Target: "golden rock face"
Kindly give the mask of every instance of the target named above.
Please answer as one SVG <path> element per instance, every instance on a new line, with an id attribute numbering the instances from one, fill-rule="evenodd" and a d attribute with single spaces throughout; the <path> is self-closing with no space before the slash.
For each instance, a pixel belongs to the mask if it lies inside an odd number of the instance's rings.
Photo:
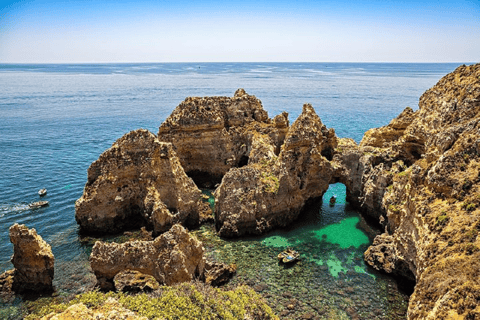
<path id="1" fill-rule="evenodd" d="M 384 132 L 392 132 L 392 125 L 368 131 L 361 145 L 379 147 L 378 154 L 389 154 L 393 159 L 400 158 L 408 165 L 406 169 L 392 174 L 391 181 L 382 199 L 382 207 L 386 214 L 384 222 L 388 233 L 378 237 L 371 248 L 365 253 L 366 261 L 373 266 L 393 273 L 408 269 L 416 281 L 415 288 L 410 300 L 408 315 L 409 319 L 474 318 L 479 317 L 480 277 L 480 212 L 478 208 L 480 201 L 480 187 L 479 183 L 480 153 L 479 117 L 480 105 L 480 64 L 470 66 L 462 66 L 443 78 L 420 98 L 419 111 L 403 113 L 398 118 L 408 116 L 409 125 L 393 139 L 384 139 L 381 145 L 376 143 Z M 383 265 L 379 261 L 378 249 L 382 246 L 388 246 L 391 259 L 385 259 Z M 387 175 L 384 169 L 380 174 Z"/>
<path id="2" fill-rule="evenodd" d="M 122 244 L 108 243 L 97 241 L 94 246 L 90 258 L 90 264 L 97 278 L 99 286 L 104 289 L 113 289 L 113 278 L 120 272 L 126 270 L 134 270 L 152 276 L 161 284 L 170 285 L 191 280 L 197 275 L 203 274 L 205 262 L 203 257 L 204 249 L 201 242 L 189 235 L 185 228 L 177 224 L 170 229 L 152 241 L 132 241 Z"/>
<path id="3" fill-rule="evenodd" d="M 9 228 L 10 239 L 14 247 L 14 253 L 12 258 L 12 262 L 14 266 L 13 283 L 12 287 L 15 292 L 19 293 L 29 291 L 37 292 L 46 291 L 53 291 L 52 283 L 54 275 L 54 257 L 50 246 L 37 234 L 35 229 L 29 229 L 24 225 L 15 224 Z"/>
<path id="4" fill-rule="evenodd" d="M 76 211 L 76 219 L 83 231 L 103 233 L 115 233 L 127 228 L 145 225 L 153 229 L 155 235 L 168 230 L 174 223 L 184 223 L 188 225 L 195 225 L 199 223 L 199 218 L 206 211 L 210 211 L 209 207 L 201 201 L 201 192 L 194 183 L 185 173 L 171 144 L 158 141 L 155 136 L 147 130 L 140 129 L 130 132 L 118 140 L 93 163 L 88 170 L 88 180 L 81 198 L 77 200 L 75 207 Z"/>
<path id="5" fill-rule="evenodd" d="M 139 216 L 160 234 L 174 224 L 197 221 L 202 213 L 208 211 L 202 207 L 200 192 L 189 176 L 199 185 L 212 188 L 218 182 L 215 194 L 215 222 L 219 235 L 233 237 L 248 234 L 260 234 L 277 227 L 285 226 L 296 218 L 307 200 L 322 196 L 330 183 L 343 182 L 347 189 L 347 201 L 379 223 L 385 231 L 365 254 L 365 262 L 378 269 L 402 277 L 416 283 L 409 305 L 408 319 L 473 318 L 480 317 L 480 236 L 480 157 L 480 64 L 459 67 L 422 95 L 417 112 L 407 108 L 387 126 L 369 130 L 358 146 L 352 139 L 338 139 L 333 129 L 326 129 L 311 105 L 305 105 L 299 118 L 290 126 L 286 112 L 270 119 L 258 99 L 239 89 L 232 98 L 224 97 L 189 98 L 180 104 L 159 128 L 158 138 L 150 133 L 135 131 L 120 139 L 89 168 L 89 178 L 82 198 L 77 201 L 76 219 L 85 230 L 102 232 L 106 229 L 119 230 L 131 216 Z"/>

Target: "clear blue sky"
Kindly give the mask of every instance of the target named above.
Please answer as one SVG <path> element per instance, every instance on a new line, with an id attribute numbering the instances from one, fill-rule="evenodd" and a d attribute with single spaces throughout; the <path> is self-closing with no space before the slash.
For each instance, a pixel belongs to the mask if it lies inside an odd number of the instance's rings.
<path id="1" fill-rule="evenodd" d="M 67 1 L 39 0 L 35 1 L 3 1 L 0 5 L 0 63 L 135 62 L 285 62 L 467 62 L 478 62 L 480 54 L 480 0 L 394 1 L 389 0 L 341 1 L 298 1 L 294 0 L 276 1 L 227 0 L 195 1 L 109 1 L 105 0 Z"/>

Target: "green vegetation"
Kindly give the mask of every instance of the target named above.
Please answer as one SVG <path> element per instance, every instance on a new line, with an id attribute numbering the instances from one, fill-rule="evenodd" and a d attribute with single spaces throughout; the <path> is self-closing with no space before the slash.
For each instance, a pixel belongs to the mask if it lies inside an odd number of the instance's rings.
<path id="1" fill-rule="evenodd" d="M 404 170 L 406 171 L 403 171 L 397 174 L 398 177 L 402 177 L 406 176 L 408 177 L 410 173 L 410 171 L 408 170 Z"/>
<path id="2" fill-rule="evenodd" d="M 446 225 L 447 221 L 448 223 L 449 218 L 444 210 L 443 212 L 442 210 L 442 215 L 437 216 L 436 225 L 441 226 Z"/>
<path id="3" fill-rule="evenodd" d="M 471 243 L 469 243 L 464 245 L 464 249 L 467 255 L 473 254 L 479 251 L 480 251 L 480 248 L 479 248 L 475 245 Z"/>
<path id="4" fill-rule="evenodd" d="M 466 210 L 467 211 L 471 211 L 475 210 L 476 206 L 476 204 L 475 203 L 471 203 L 465 202 L 463 203 L 462 204 L 462 208 Z"/>
<path id="5" fill-rule="evenodd" d="M 475 229 L 472 229 L 466 233 L 466 235 L 469 241 L 474 241 L 478 233 L 479 232 Z"/>
<path id="6" fill-rule="evenodd" d="M 391 203 L 388 207 L 388 210 L 393 212 L 396 213 L 400 211 L 400 210 L 396 205 L 392 204 Z"/>
<path id="7" fill-rule="evenodd" d="M 261 175 L 261 182 L 263 185 L 263 191 L 271 193 L 277 193 L 279 189 L 279 181 L 277 177 L 270 173 L 262 172 Z"/>
<path id="8" fill-rule="evenodd" d="M 256 292 L 246 286 L 239 286 L 235 290 L 227 291 L 211 287 L 199 282 L 194 283 L 184 283 L 177 286 L 167 287 L 162 287 L 159 291 L 149 295 L 145 294 L 132 295 L 111 292 L 107 293 L 96 291 L 88 292 L 77 296 L 71 301 L 64 303 L 53 303 L 42 306 L 24 318 L 28 320 L 38 319 L 52 312 L 58 313 L 65 311 L 70 305 L 81 303 L 92 309 L 99 309 L 108 298 L 115 298 L 123 307 L 149 319 L 183 319 L 187 320 L 206 319 L 278 319 L 271 309 Z"/>

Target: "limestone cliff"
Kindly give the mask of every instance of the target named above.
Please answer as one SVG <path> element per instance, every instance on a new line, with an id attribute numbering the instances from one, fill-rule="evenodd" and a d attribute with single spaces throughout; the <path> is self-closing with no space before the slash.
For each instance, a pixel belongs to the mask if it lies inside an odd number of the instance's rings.
<path id="1" fill-rule="evenodd" d="M 189 97 L 178 106 L 159 128 L 158 140 L 172 142 L 184 169 L 195 181 L 197 185 L 211 188 L 216 183 L 232 168 L 246 165 L 251 150 L 252 134 L 261 133 L 270 136 L 278 153 L 288 127 L 288 114 L 278 115 L 273 121 L 269 118 L 260 101 L 255 96 L 247 95 L 243 89 L 238 89 L 233 97 Z"/>
<path id="2" fill-rule="evenodd" d="M 140 129 L 129 133 L 118 140 L 93 163 L 88 170 L 88 179 L 82 197 L 77 200 L 75 207 L 75 217 L 82 231 L 102 233 L 112 233 L 137 226 L 145 225 L 153 229 L 154 233 L 158 234 L 167 230 L 175 223 L 182 223 L 189 226 L 198 224 L 200 216 L 211 212 L 208 206 L 201 201 L 201 192 L 191 179 L 187 177 L 171 144 L 158 141 L 154 135 L 146 130 Z"/>
<path id="3" fill-rule="evenodd" d="M 218 234 L 230 237 L 248 234 L 260 234 L 277 227 L 285 226 L 297 218 L 307 201 L 322 196 L 330 183 L 341 182 L 346 185 L 348 201 L 385 229 L 385 233 L 377 237 L 365 254 L 365 261 L 372 266 L 416 283 L 409 306 L 408 319 L 439 319 L 446 318 L 473 319 L 480 316 L 480 236 L 480 64 L 470 66 L 462 66 L 442 79 L 421 97 L 417 111 L 407 108 L 386 126 L 368 131 L 358 146 L 352 139 L 338 139 L 332 129 L 326 129 L 311 105 L 304 105 L 302 113 L 290 127 L 286 112 L 270 120 L 259 100 L 239 89 L 232 98 L 222 97 L 188 98 L 180 104 L 160 127 L 157 140 L 152 134 L 142 131 L 131 133 L 118 141 L 91 166 L 84 194 L 77 204 L 77 220 L 83 229 L 102 232 L 108 227 L 116 231 L 139 217 L 159 233 L 175 222 L 196 222 L 203 209 L 198 189 L 185 174 L 189 174 L 199 185 L 211 187 L 221 181 L 215 192 L 215 221 Z"/>
<path id="4" fill-rule="evenodd" d="M 311 105 L 307 104 L 303 106 L 303 112 L 289 129 L 279 155 L 275 155 L 275 142 L 267 135 L 258 133 L 253 136 L 248 165 L 241 168 L 234 168 L 227 173 L 215 193 L 215 217 L 216 227 L 220 235 L 229 237 L 247 234 L 260 234 L 273 228 L 285 226 L 295 220 L 308 199 L 321 197 L 328 187 L 333 174 L 333 169 L 327 157 L 331 157 L 338 141 L 333 129 L 328 130 L 323 124 Z"/>
<path id="5" fill-rule="evenodd" d="M 97 278 L 99 286 L 104 289 L 113 289 L 113 281 L 115 276 L 120 272 L 126 270 L 133 270 L 152 276 L 161 284 L 170 285 L 191 280 L 196 276 L 202 275 L 204 271 L 205 262 L 203 257 L 204 249 L 201 242 L 192 236 L 179 224 L 173 226 L 170 230 L 164 233 L 152 241 L 132 241 L 122 244 L 108 243 L 97 241 L 94 246 L 90 258 L 91 267 Z"/>
<path id="6" fill-rule="evenodd" d="M 475 319 L 480 317 L 480 219 L 480 169 L 480 64 L 470 66 L 462 66 L 441 79 L 434 87 L 424 93 L 420 99 L 418 112 L 406 110 L 387 127 L 370 130 L 363 139 L 362 144 L 380 148 L 379 153 L 390 153 L 391 157 L 402 159 L 408 168 L 392 175 L 392 183 L 388 186 L 382 201 L 383 209 L 386 213 L 387 233 L 379 236 L 365 254 L 366 261 L 375 268 L 399 274 L 408 274 L 407 269 L 416 281 L 415 289 L 409 302 L 408 319 Z M 403 119 L 409 119 L 395 129 L 393 124 Z M 381 174 L 387 174 L 384 169 Z"/>
<path id="7" fill-rule="evenodd" d="M 35 229 L 29 229 L 24 225 L 15 224 L 9 228 L 10 239 L 14 247 L 14 253 L 12 258 L 12 262 L 14 266 L 13 281 L 12 288 L 17 293 L 30 292 L 53 291 L 52 283 L 54 275 L 54 257 L 50 246 L 37 234 Z"/>

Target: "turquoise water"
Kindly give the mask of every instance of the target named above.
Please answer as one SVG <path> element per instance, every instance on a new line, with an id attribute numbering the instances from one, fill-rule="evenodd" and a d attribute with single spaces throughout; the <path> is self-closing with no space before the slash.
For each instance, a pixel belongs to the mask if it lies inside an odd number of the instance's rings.
<path id="1" fill-rule="evenodd" d="M 237 274 L 231 281 L 230 286 L 242 283 L 248 284 L 264 296 L 275 311 L 285 319 L 302 319 L 304 315 L 313 314 L 325 319 L 347 319 L 351 318 L 368 319 L 405 319 L 408 300 L 408 296 L 398 290 L 396 282 L 392 279 L 375 272 L 363 263 L 363 253 L 378 232 L 367 225 L 361 216 L 345 202 L 346 189 L 343 184 L 338 183 L 330 186 L 323 198 L 323 202 L 314 203 L 301 213 L 300 219 L 288 228 L 272 232 L 263 236 L 238 239 L 222 239 L 216 236 L 212 225 L 203 226 L 194 233 L 204 243 L 208 258 L 222 262 L 237 265 Z M 300 253 L 300 260 L 290 265 L 278 263 L 277 254 L 288 248 L 294 249 Z M 332 194 L 337 194 L 337 203 L 331 207 L 328 201 Z M 289 306 L 294 300 L 294 307 Z"/>
<path id="2" fill-rule="evenodd" d="M 52 247 L 56 260 L 55 284 L 59 291 L 72 293 L 85 291 L 94 281 L 88 267 L 89 245 L 79 240 L 78 228 L 74 219 L 74 203 L 81 195 L 87 179 L 87 167 L 117 139 L 131 130 L 145 128 L 156 134 L 159 126 L 179 103 L 188 96 L 231 95 L 240 87 L 259 98 L 272 118 L 283 111 L 288 111 L 291 124 L 301 112 L 303 103 L 311 103 L 325 124 L 336 129 L 337 136 L 354 138 L 358 143 L 366 130 L 386 124 L 408 105 L 415 109 L 421 94 L 436 83 L 442 76 L 454 70 L 458 64 L 284 63 L 225 63 L 179 64 L 12 65 L 0 64 L 0 157 L 2 163 L 0 179 L 0 271 L 12 268 L 10 260 L 13 250 L 8 234 L 8 227 L 17 222 L 35 229 Z M 302 263 L 311 263 L 328 271 L 330 277 L 341 280 L 344 273 L 364 267 L 355 258 L 348 264 L 353 246 L 335 239 L 336 230 L 353 230 L 355 219 L 362 219 L 339 197 L 335 207 L 321 207 L 322 215 L 309 214 L 289 232 L 280 231 L 267 237 L 283 237 L 286 241 L 310 246 L 319 253 L 306 256 Z M 32 210 L 28 209 L 28 203 L 39 200 L 37 190 L 47 187 L 49 207 Z M 351 242 L 360 244 L 362 236 L 353 231 Z M 273 247 L 254 241 L 268 250 L 277 250 Z M 377 286 L 374 281 L 363 286 Z M 358 250 L 362 250 L 367 244 L 361 244 Z M 319 248 L 332 248 L 324 252 Z M 347 209 L 336 212 L 342 206 Z M 368 281 L 374 278 L 366 274 Z"/>

